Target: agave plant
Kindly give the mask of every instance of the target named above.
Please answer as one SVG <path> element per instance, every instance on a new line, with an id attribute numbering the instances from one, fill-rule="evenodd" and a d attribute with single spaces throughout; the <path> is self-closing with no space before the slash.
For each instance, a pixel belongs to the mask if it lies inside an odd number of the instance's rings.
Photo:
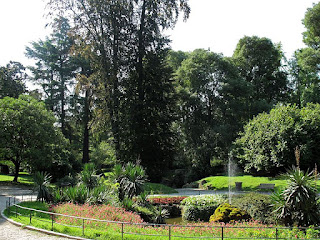
<path id="1" fill-rule="evenodd" d="M 37 201 L 44 201 L 48 202 L 52 200 L 52 196 L 49 190 L 49 186 L 51 178 L 52 177 L 48 174 L 44 172 L 36 172 L 34 175 L 34 191 L 38 192 L 37 193 Z"/>
<path id="2" fill-rule="evenodd" d="M 320 219 L 319 203 L 318 202 L 319 198 L 317 194 L 316 188 L 314 186 L 314 173 L 312 172 L 308 173 L 303 171 L 296 167 L 293 167 L 286 175 L 288 182 L 288 187 L 281 191 L 276 193 L 272 196 L 273 204 L 275 208 L 276 217 L 282 222 L 287 225 L 309 226 L 311 225 L 318 224 Z"/>

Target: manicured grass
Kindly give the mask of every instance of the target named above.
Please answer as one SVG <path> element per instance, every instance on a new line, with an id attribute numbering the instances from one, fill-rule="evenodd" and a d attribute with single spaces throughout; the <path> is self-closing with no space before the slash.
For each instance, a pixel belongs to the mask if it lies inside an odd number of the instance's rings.
<path id="1" fill-rule="evenodd" d="M 19 175 L 18 179 L 18 183 L 13 183 L 16 184 L 21 185 L 25 185 L 30 186 L 34 184 L 32 175 L 29 174 L 25 172 L 20 172 Z M 8 175 L 0 174 L 0 184 L 12 184 L 13 182 L 14 176 L 12 175 Z"/>
<path id="2" fill-rule="evenodd" d="M 196 238 L 205 237 L 214 237 L 219 238 L 221 235 L 221 230 L 223 226 L 224 237 L 230 239 L 240 238 L 245 239 L 268 239 L 274 239 L 276 234 L 275 225 L 266 225 L 256 222 L 250 222 L 229 224 L 211 223 L 196 223 L 190 224 L 186 227 L 178 226 L 170 226 L 170 231 L 168 225 L 159 227 L 134 225 L 114 223 L 107 223 L 101 228 L 97 222 L 91 220 L 79 221 L 79 224 L 75 227 L 71 227 L 71 222 L 65 225 L 60 225 L 56 223 L 59 221 L 59 215 L 53 218 L 55 224 L 52 225 L 52 219 L 49 214 L 33 212 L 31 224 L 30 223 L 30 210 L 19 210 L 20 215 L 15 215 L 15 207 L 11 207 L 11 212 L 5 211 L 5 214 L 14 220 L 26 225 L 30 225 L 48 230 L 52 230 L 52 226 L 54 231 L 76 236 L 81 236 L 92 239 L 122 239 L 121 231 L 124 230 L 124 239 L 131 240 L 155 239 L 155 236 L 147 236 L 144 234 L 157 235 L 157 240 L 167 240 L 169 232 L 171 233 L 172 238 L 181 240 L 190 237 Z M 319 236 L 319 230 L 309 229 L 303 231 L 292 228 L 282 229 L 279 227 L 277 233 L 279 239 L 294 239 L 298 238 L 309 239 L 314 239 Z M 31 203 L 26 202 L 21 205 L 28 207 L 40 208 L 42 210 L 49 209 L 49 205 L 42 203 Z M 81 210 L 78 215 L 83 214 Z M 85 227 L 83 229 L 83 223 Z"/>
<path id="3" fill-rule="evenodd" d="M 157 183 L 146 183 L 145 186 L 145 190 L 154 194 L 165 194 L 176 193 L 178 192 L 174 189 L 165 185 Z"/>
<path id="4" fill-rule="evenodd" d="M 249 175 L 246 175 L 242 176 L 230 177 L 230 183 L 233 189 L 235 188 L 235 182 L 242 182 L 242 189 L 245 191 L 269 191 L 267 190 L 262 190 L 257 187 L 261 184 L 259 183 L 271 184 L 275 184 L 275 189 L 279 189 L 284 188 L 287 186 L 287 182 L 283 176 L 277 178 L 261 177 L 256 177 Z M 228 176 L 212 176 L 210 177 L 204 178 L 198 181 L 199 182 L 200 182 L 204 179 L 207 183 L 204 184 L 204 187 L 216 190 L 228 190 L 229 183 L 229 179 Z M 320 180 L 318 180 L 317 183 L 317 188 L 319 192 L 320 190 Z"/>
<path id="5" fill-rule="evenodd" d="M 235 182 L 242 182 L 242 189 L 246 191 L 254 191 L 259 190 L 258 186 L 262 183 L 269 184 L 275 184 L 275 189 L 279 188 L 286 187 L 287 183 L 285 179 L 278 178 L 278 179 L 274 178 L 262 177 L 256 177 L 249 175 L 243 175 L 245 176 L 241 176 L 231 177 L 230 180 L 229 180 L 228 176 L 213 176 L 202 179 L 198 182 L 205 180 L 207 183 L 203 186 L 208 187 L 209 187 L 216 190 L 227 190 L 229 185 L 229 181 L 233 189 L 234 187 L 235 189 Z"/>

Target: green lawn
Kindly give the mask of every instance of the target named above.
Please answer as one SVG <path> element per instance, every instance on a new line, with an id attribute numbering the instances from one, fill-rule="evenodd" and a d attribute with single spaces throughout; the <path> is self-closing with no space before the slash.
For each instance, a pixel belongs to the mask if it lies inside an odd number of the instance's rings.
<path id="1" fill-rule="evenodd" d="M 176 193 L 178 192 L 174 189 L 165 185 L 157 183 L 146 183 L 145 186 L 145 190 L 154 194 L 165 194 Z"/>
<path id="2" fill-rule="evenodd" d="M 230 183 L 233 188 L 235 188 L 235 182 L 242 182 L 242 189 L 246 191 L 254 191 L 259 190 L 258 186 L 262 183 L 271 184 L 275 184 L 276 189 L 284 187 L 287 185 L 286 180 L 282 178 L 256 177 L 250 175 L 246 175 L 242 176 L 230 177 Z M 203 186 L 208 187 L 217 190 L 227 190 L 229 185 L 229 180 L 228 176 L 212 176 L 199 180 L 199 182 L 205 180 L 207 183 Z M 319 182 L 318 180 L 318 187 L 320 187 Z"/>
<path id="3" fill-rule="evenodd" d="M 17 184 L 25 185 L 29 186 L 33 185 L 33 179 L 32 175 L 29 174 L 25 172 L 20 172 L 19 175 L 18 179 L 18 183 Z M 12 182 L 15 176 L 9 175 L 0 174 L 0 184 L 12 184 Z"/>

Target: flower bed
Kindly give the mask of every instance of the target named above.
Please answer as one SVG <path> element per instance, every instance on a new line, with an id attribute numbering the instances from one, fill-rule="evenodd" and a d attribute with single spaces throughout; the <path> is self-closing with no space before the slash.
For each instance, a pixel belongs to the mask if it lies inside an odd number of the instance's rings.
<path id="1" fill-rule="evenodd" d="M 142 218 L 138 214 L 131 212 L 125 210 L 125 209 L 108 205 L 92 205 L 86 204 L 82 205 L 78 205 L 71 203 L 62 204 L 51 206 L 51 211 L 57 213 L 74 216 L 86 218 L 90 218 L 95 219 L 112 221 L 134 223 L 143 223 Z M 82 226 L 82 220 L 80 219 L 58 216 L 55 221 L 62 224 L 66 224 L 78 226 Z M 110 224 L 102 222 L 94 221 L 87 221 L 86 224 L 87 227 L 102 228 Z"/>
<path id="2" fill-rule="evenodd" d="M 168 205 L 179 204 L 186 198 L 188 198 L 184 196 L 182 197 L 166 197 L 152 198 L 148 199 L 149 202 L 153 204 L 162 205 Z"/>

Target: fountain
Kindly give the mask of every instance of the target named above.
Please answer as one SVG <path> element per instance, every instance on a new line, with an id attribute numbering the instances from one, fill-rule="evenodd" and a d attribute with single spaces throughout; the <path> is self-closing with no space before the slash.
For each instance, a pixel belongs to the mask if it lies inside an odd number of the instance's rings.
<path id="1" fill-rule="evenodd" d="M 237 167 L 236 164 L 233 163 L 233 160 L 232 153 L 229 153 L 228 160 L 228 167 L 227 172 L 228 170 L 228 200 L 230 205 L 232 200 L 232 195 L 234 194 L 232 190 L 232 177 L 234 177 L 235 176 Z"/>

